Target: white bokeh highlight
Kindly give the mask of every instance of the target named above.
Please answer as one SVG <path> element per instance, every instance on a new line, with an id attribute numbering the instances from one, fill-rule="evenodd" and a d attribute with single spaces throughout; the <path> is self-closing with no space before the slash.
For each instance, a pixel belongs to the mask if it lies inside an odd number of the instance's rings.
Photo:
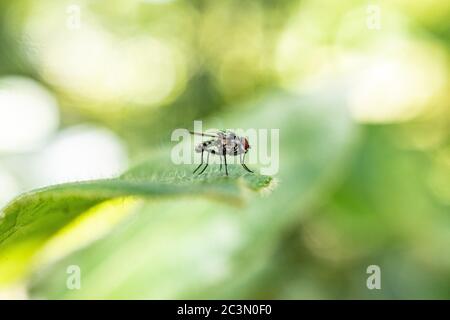
<path id="1" fill-rule="evenodd" d="M 21 190 L 18 182 L 16 178 L 10 173 L 4 169 L 0 167 L 0 209 L 4 206 L 17 195 L 20 191 Z"/>
<path id="2" fill-rule="evenodd" d="M 56 101 L 50 93 L 42 86 L 33 80 L 27 78 L 15 76 L 6 77 L 0 78 L 0 153 L 18 153 L 31 151 L 39 147 L 57 130 L 59 123 L 59 115 Z"/>
<path id="3" fill-rule="evenodd" d="M 37 157 L 34 169 L 35 181 L 37 185 L 42 186 L 67 182 L 91 180 L 92 179 L 111 178 L 121 173 L 127 166 L 127 153 L 124 146 L 118 137 L 113 133 L 107 129 L 86 125 L 80 125 L 61 131 L 54 139 Z"/>

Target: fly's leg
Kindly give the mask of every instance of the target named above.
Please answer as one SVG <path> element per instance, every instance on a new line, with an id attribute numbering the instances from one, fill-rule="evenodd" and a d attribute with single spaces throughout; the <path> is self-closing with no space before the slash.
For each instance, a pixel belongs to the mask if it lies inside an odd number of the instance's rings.
<path id="1" fill-rule="evenodd" d="M 209 159 L 210 153 L 208 153 L 207 158 L 206 165 L 203 169 L 198 175 L 200 175 L 205 171 L 209 164 Z"/>
<path id="2" fill-rule="evenodd" d="M 228 176 L 227 160 L 226 157 L 226 149 L 224 145 L 223 149 L 223 153 L 225 168 L 226 176 Z"/>
<path id="3" fill-rule="evenodd" d="M 203 165 L 203 156 L 204 150 L 202 150 L 201 155 L 201 161 L 200 165 L 192 172 L 195 174 L 199 168 Z"/>
<path id="4" fill-rule="evenodd" d="M 219 171 L 223 170 L 222 169 L 223 164 L 222 161 L 222 156 L 218 156 L 220 157 L 220 167 Z"/>
<path id="5" fill-rule="evenodd" d="M 243 157 L 241 159 L 241 164 L 245 170 L 251 173 L 255 173 L 247 167 L 245 163 L 245 159 L 246 153 L 244 153 Z"/>
<path id="6" fill-rule="evenodd" d="M 203 155 L 205 151 L 208 152 L 209 152 L 208 149 L 210 145 L 215 141 L 213 140 L 208 140 L 210 141 L 206 141 L 201 144 L 201 162 L 199 166 L 195 169 L 193 173 L 195 174 L 200 168 L 203 164 Z"/>

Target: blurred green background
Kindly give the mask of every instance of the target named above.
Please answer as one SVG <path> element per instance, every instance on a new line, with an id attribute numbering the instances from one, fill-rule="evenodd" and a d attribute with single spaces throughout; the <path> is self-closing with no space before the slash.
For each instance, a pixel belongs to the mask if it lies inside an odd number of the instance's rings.
<path id="1" fill-rule="evenodd" d="M 193 120 L 203 120 L 208 127 L 280 128 L 280 171 L 271 195 L 257 195 L 238 207 L 208 198 L 174 197 L 170 199 L 118 199 L 83 215 L 87 228 L 74 223 L 48 240 L 42 250 L 21 265 L 8 265 L 8 254 L 0 252 L 0 298 L 267 298 L 271 299 L 392 298 L 450 298 L 450 81 L 450 2 L 441 0 L 419 1 L 288 0 L 272 1 L 167 1 L 163 0 L 31 1 L 20 0 L 0 2 L 0 207 L 23 192 L 56 183 L 113 177 L 173 146 L 169 136 L 175 128 L 192 128 Z M 66 265 L 81 265 L 83 290 L 70 291 L 65 287 Z M 382 290 L 366 289 L 366 267 L 377 264 L 381 268 Z M 17 246 L 15 255 L 28 249 Z"/>

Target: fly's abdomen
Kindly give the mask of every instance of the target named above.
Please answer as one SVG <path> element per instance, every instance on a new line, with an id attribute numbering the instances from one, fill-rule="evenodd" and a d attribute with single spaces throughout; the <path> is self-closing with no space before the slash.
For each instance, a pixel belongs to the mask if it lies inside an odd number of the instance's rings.
<path id="1" fill-rule="evenodd" d="M 210 148 L 214 141 L 215 140 L 208 140 L 210 141 L 206 141 L 196 146 L 195 151 L 198 153 L 202 153 L 200 152 L 206 151 Z"/>

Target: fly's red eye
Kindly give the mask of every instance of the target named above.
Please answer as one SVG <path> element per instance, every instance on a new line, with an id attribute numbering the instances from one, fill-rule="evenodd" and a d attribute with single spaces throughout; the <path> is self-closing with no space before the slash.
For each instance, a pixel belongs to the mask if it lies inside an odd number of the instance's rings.
<path id="1" fill-rule="evenodd" d="M 250 147 L 248 140 L 245 138 L 244 139 L 244 146 L 245 150 L 248 150 Z"/>

